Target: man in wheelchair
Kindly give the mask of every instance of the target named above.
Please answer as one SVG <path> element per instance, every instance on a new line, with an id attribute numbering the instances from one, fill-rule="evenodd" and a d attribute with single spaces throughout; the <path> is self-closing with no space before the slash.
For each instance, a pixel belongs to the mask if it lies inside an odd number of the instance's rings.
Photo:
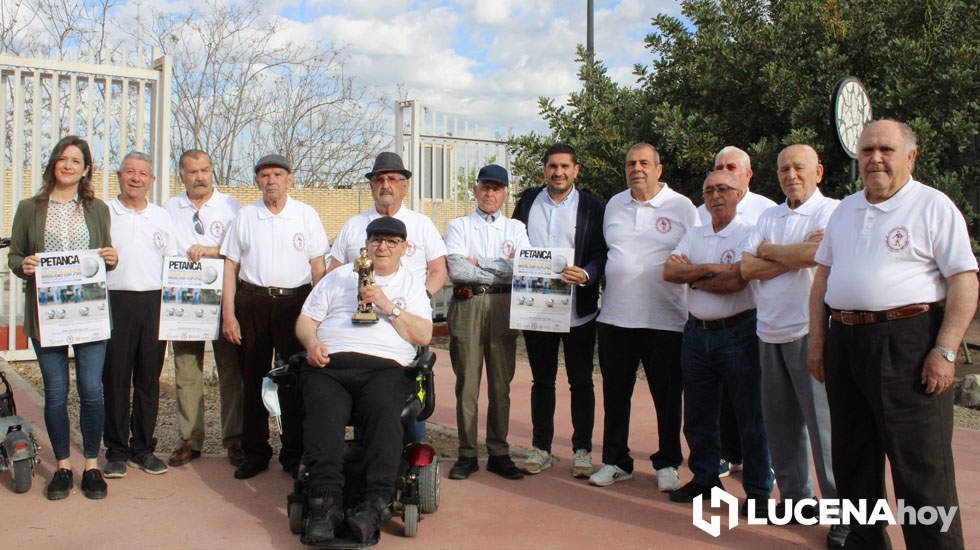
<path id="1" fill-rule="evenodd" d="M 372 221 L 366 228 L 367 257 L 373 262 L 374 283 L 359 287 L 359 278 L 353 263 L 335 269 L 321 279 L 306 300 L 296 326 L 297 335 L 307 352 L 309 364 L 300 372 L 304 408 L 304 460 L 309 476 L 309 516 L 303 543 L 314 544 L 332 540 L 345 518 L 343 503 L 343 460 L 345 427 L 354 409 L 363 419 L 365 482 L 359 503 L 347 513 L 346 524 L 355 540 L 366 543 L 376 537 L 385 512 L 394 492 L 400 459 L 403 430 L 400 416 L 409 387 L 403 368 L 411 364 L 416 353 L 415 346 L 427 346 L 432 336 L 431 306 L 422 280 L 416 280 L 399 262 L 408 247 L 405 223 L 391 217 L 381 217 Z M 353 323 L 352 319 L 360 304 L 372 304 L 379 321 L 372 323 Z"/>

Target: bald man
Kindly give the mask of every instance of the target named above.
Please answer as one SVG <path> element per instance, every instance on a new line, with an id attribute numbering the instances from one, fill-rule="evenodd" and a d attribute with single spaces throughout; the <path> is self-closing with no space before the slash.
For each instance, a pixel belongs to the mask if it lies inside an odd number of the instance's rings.
<path id="1" fill-rule="evenodd" d="M 809 325 L 808 298 L 815 271 L 814 255 L 828 221 L 840 201 L 823 196 L 818 187 L 824 173 L 815 149 L 807 145 L 797 144 L 786 147 L 777 158 L 778 181 L 787 201 L 764 211 L 758 220 L 754 231 L 743 247 L 740 269 L 743 279 L 759 281 L 756 294 L 757 314 L 757 334 L 760 340 L 763 416 L 773 467 L 784 506 L 815 495 L 810 473 L 810 457 L 812 453 L 822 499 L 837 499 L 837 492 L 832 472 L 830 437 L 830 416 L 826 393 L 822 385 L 810 376 L 806 364 Z M 846 524 L 832 527 L 828 540 L 829 547 L 842 547 L 850 527 Z"/>

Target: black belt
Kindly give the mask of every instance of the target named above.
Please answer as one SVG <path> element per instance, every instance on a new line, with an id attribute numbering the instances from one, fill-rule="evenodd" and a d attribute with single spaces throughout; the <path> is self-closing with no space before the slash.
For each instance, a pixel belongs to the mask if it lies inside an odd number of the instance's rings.
<path id="1" fill-rule="evenodd" d="M 459 284 L 454 286 L 453 293 L 454 298 L 465 300 L 478 295 L 489 294 L 496 294 L 507 293 L 511 291 L 511 286 L 508 284 L 498 284 L 494 285 L 480 284 Z"/>
<path id="2" fill-rule="evenodd" d="M 929 304 L 914 304 L 881 311 L 855 311 L 830 309 L 830 315 L 831 319 L 847 326 L 870 324 L 903 319 L 914 317 L 927 312 L 932 308 L 941 306 L 941 303 Z"/>
<path id="3" fill-rule="evenodd" d="M 718 330 L 732 327 L 749 317 L 755 315 L 756 309 L 749 309 L 727 318 L 712 320 L 702 320 L 692 315 L 689 315 L 689 320 L 695 323 L 700 327 L 706 330 Z"/>
<path id="4" fill-rule="evenodd" d="M 311 289 L 311 285 L 307 284 L 293 288 L 265 287 L 256 285 L 240 280 L 238 282 L 238 288 L 252 293 L 274 297 L 285 297 L 298 295 Z"/>

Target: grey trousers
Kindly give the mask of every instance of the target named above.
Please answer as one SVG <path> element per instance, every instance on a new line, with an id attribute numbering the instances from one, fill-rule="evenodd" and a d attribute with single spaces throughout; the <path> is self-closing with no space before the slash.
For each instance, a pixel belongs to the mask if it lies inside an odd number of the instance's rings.
<path id="1" fill-rule="evenodd" d="M 773 466 L 781 498 L 796 500 L 815 496 L 810 473 L 810 460 L 811 450 L 822 498 L 838 498 L 833 475 L 831 456 L 831 425 L 827 395 L 824 385 L 814 379 L 808 371 L 806 361 L 808 336 L 780 345 L 760 341 L 760 359 L 762 371 L 762 388 L 763 416 Z"/>
<path id="2" fill-rule="evenodd" d="M 507 437 L 509 428 L 510 386 L 515 370 L 516 339 L 518 331 L 509 329 L 510 293 L 478 295 L 466 300 L 452 299 L 448 314 L 448 325 L 450 332 L 450 356 L 456 379 L 455 391 L 460 457 L 478 457 L 478 400 L 484 362 L 487 370 L 488 392 L 487 429 L 486 441 L 488 452 L 491 456 L 509 455 Z"/>
<path id="3" fill-rule="evenodd" d="M 193 450 L 202 450 L 204 439 L 203 357 L 205 346 L 204 341 L 197 342 L 173 341 L 177 406 L 177 418 L 178 434 L 181 440 L 187 442 Z M 220 410 L 223 446 L 227 448 L 240 443 L 242 431 L 242 377 L 238 359 L 237 346 L 219 338 L 212 342 L 219 382 Z"/>

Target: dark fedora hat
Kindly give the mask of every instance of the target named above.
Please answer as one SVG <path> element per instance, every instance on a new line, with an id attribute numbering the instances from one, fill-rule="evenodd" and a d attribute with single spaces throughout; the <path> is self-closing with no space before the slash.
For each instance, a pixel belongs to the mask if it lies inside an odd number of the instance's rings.
<path id="1" fill-rule="evenodd" d="M 398 173 L 407 178 L 413 177 L 411 171 L 405 169 L 402 159 L 399 155 L 393 152 L 381 152 L 376 159 L 372 171 L 365 174 L 366 179 L 371 179 L 377 174 L 393 172 Z"/>

